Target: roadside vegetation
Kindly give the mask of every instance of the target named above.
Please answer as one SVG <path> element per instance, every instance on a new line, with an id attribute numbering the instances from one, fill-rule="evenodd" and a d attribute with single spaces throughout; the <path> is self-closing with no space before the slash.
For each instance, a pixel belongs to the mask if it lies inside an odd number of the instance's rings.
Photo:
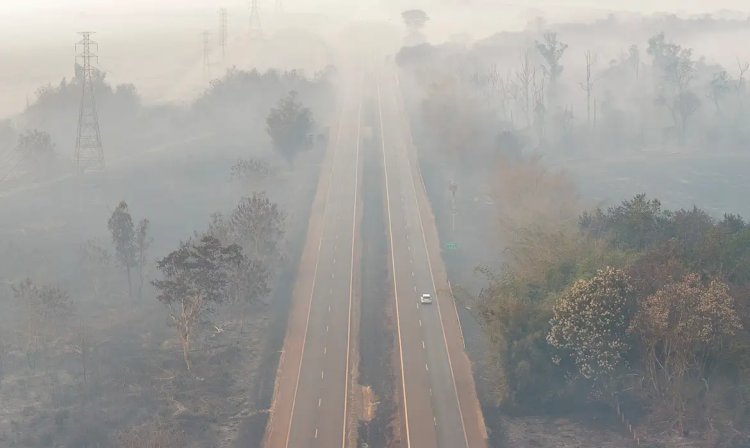
<path id="1" fill-rule="evenodd" d="M 577 224 L 551 230 L 515 229 L 516 237 L 509 246 L 507 261 L 499 273 L 487 270 L 488 284 L 479 297 L 479 316 L 497 359 L 496 404 L 512 412 L 534 412 L 567 411 L 599 402 L 619 409 L 636 424 L 640 437 L 672 433 L 711 442 L 711 446 L 744 446 L 749 440 L 750 410 L 749 382 L 750 312 L 750 227 L 740 216 L 728 215 L 717 221 L 698 208 L 674 211 L 664 210 L 658 200 L 639 195 L 616 206 L 583 213 Z"/>
<path id="2" fill-rule="evenodd" d="M 646 196 L 631 180 L 644 165 L 669 174 L 674 165 L 667 159 L 652 159 L 660 154 L 689 154 L 719 160 L 727 155 L 747 154 L 748 118 L 747 62 L 741 57 L 725 66 L 679 42 L 737 26 L 741 23 L 707 16 L 699 20 L 611 16 L 591 23 L 547 24 L 540 20 L 523 31 L 501 33 L 468 46 L 459 41 L 438 45 L 413 41 L 414 27 L 407 22 L 405 45 L 396 57 L 426 184 L 444 241 L 455 241 L 460 250 L 444 254 L 452 280 L 469 311 L 461 318 L 477 320 L 464 326 L 485 414 L 497 446 L 624 446 L 634 437 L 647 446 L 744 447 L 750 443 L 750 356 L 750 226 L 740 215 L 718 213 L 712 202 L 701 203 L 710 192 L 685 191 L 693 181 L 706 189 L 709 179 L 694 162 L 690 173 L 673 174 L 685 182 L 668 190 L 651 189 Z M 600 169 L 617 177 L 622 189 L 582 193 L 582 187 Z M 596 422 L 626 437 L 595 438 L 583 433 Z M 522 424 L 540 416 L 553 419 L 532 429 Z M 668 193 L 672 203 L 679 197 L 680 206 L 669 208 L 656 199 Z M 576 431 L 567 431 L 565 418 L 581 421 Z M 616 197 L 599 206 L 586 197 Z M 630 159 L 639 161 L 618 172 L 619 162 Z M 732 195 L 736 208 L 744 207 L 744 200 Z M 567 172 L 548 167 L 571 167 Z M 725 185 L 742 179 L 724 179 Z"/>

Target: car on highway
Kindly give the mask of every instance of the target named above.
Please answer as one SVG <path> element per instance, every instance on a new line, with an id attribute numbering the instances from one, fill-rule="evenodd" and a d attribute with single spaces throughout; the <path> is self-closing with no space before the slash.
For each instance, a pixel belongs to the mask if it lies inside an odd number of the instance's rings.
<path id="1" fill-rule="evenodd" d="M 431 304 L 433 301 L 430 293 L 423 293 L 420 297 L 420 303 L 423 304 Z"/>

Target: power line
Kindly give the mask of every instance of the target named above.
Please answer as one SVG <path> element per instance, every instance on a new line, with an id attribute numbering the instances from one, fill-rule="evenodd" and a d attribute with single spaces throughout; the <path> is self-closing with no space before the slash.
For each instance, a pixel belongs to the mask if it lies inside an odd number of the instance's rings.
<path id="1" fill-rule="evenodd" d="M 209 80 L 211 75 L 210 70 L 210 43 L 209 38 L 210 34 L 206 31 L 202 32 L 203 44 L 203 74 L 205 79 Z"/>
<path id="2" fill-rule="evenodd" d="M 75 152 L 76 165 L 79 172 L 92 171 L 101 171 L 105 167 L 98 116 L 94 94 L 93 75 L 95 70 L 90 63 L 92 59 L 98 60 L 98 44 L 90 38 L 93 32 L 81 32 L 82 39 L 75 44 L 76 54 L 76 68 L 80 68 L 80 72 L 82 89 Z"/>

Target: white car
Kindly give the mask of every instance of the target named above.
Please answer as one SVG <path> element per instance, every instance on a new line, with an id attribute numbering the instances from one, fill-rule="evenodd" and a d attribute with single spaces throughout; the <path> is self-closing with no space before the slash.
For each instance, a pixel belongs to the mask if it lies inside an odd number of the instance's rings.
<path id="1" fill-rule="evenodd" d="M 433 301 L 431 295 L 427 293 L 423 293 L 420 297 L 420 303 L 423 304 L 431 304 Z"/>

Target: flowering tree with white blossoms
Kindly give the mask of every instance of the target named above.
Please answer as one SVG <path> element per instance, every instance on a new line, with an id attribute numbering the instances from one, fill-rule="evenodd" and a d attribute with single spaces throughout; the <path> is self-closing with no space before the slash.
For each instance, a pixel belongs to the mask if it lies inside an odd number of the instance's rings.
<path id="1" fill-rule="evenodd" d="M 592 381 L 598 386 L 608 388 L 615 372 L 626 366 L 625 355 L 630 348 L 628 329 L 633 308 L 634 294 L 629 277 L 623 271 L 607 266 L 589 280 L 583 279 L 576 281 L 570 289 L 560 296 L 554 305 L 550 331 L 547 336 L 547 342 L 572 360 L 581 376 Z"/>

